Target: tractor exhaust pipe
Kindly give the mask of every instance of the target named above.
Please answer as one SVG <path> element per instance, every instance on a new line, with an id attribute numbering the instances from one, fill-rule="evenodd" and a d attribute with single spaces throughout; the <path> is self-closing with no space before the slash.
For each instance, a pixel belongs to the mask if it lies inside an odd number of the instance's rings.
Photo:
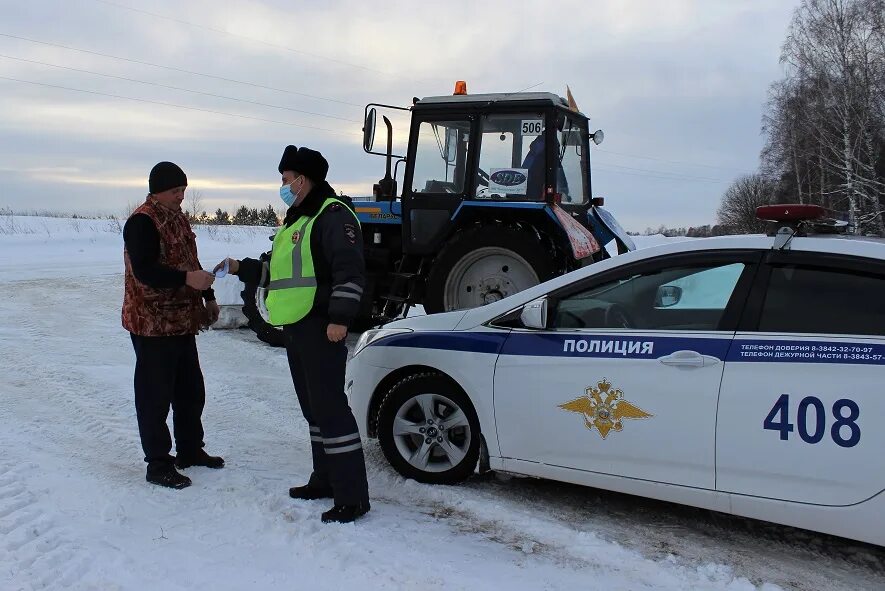
<path id="1" fill-rule="evenodd" d="M 392 151 L 393 144 L 392 131 L 392 125 L 389 119 L 383 115 L 383 120 L 387 128 L 387 140 L 386 163 L 386 169 L 384 178 L 379 183 L 380 196 L 392 201 L 396 198 L 397 188 L 397 184 L 395 180 L 392 176 L 392 160 L 393 156 Z"/>

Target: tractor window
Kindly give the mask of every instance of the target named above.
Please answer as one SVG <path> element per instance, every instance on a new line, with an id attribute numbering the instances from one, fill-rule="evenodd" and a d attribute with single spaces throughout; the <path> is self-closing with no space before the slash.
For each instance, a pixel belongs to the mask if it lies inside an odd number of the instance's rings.
<path id="1" fill-rule="evenodd" d="M 575 120 L 567 116 L 558 116 L 557 139 L 560 165 L 557 170 L 556 191 L 561 195 L 563 203 L 581 204 L 587 201 L 588 190 L 587 129 Z"/>
<path id="2" fill-rule="evenodd" d="M 543 112 L 521 114 L 484 116 L 482 120 L 482 131 L 476 199 L 538 200 L 543 200 L 545 173 L 544 124 L 545 118 Z"/>
<path id="3" fill-rule="evenodd" d="M 412 193 L 460 194 L 464 191 L 469 148 L 470 128 L 470 121 L 450 121 L 428 122 L 424 121 L 419 127 L 412 184 Z"/>

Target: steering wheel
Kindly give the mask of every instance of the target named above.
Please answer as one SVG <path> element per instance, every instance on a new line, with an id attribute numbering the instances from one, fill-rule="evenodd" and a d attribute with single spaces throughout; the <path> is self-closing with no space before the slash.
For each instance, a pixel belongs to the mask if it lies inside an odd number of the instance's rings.
<path id="1" fill-rule="evenodd" d="M 604 318 L 606 328 L 632 328 L 635 324 L 626 310 L 620 304 L 611 304 L 606 310 Z"/>

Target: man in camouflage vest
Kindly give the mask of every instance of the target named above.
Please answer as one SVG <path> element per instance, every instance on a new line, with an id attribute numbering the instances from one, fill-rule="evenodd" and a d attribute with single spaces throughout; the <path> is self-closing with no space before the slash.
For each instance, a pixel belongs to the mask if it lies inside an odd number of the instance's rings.
<path id="1" fill-rule="evenodd" d="M 136 408 L 140 437 L 147 464 L 146 481 L 177 490 L 191 485 L 190 479 L 176 471 L 190 466 L 223 467 L 223 458 L 210 456 L 204 450 L 201 417 L 205 401 L 205 389 L 194 335 L 218 320 L 219 310 L 211 287 L 215 277 L 202 269 L 198 260 L 195 236 L 181 207 L 187 184 L 186 174 L 172 162 L 161 162 L 152 169 L 149 179 L 149 194 L 145 202 L 133 212 L 124 227 L 125 291 L 121 323 L 130 333 L 136 356 L 134 387 Z M 166 421 L 171 405 L 177 457 L 170 456 L 172 443 Z"/>

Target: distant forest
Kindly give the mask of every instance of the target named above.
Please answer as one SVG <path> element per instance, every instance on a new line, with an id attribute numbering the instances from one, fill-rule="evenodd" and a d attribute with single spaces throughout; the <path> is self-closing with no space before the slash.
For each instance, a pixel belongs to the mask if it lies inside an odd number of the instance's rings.
<path id="1" fill-rule="evenodd" d="M 884 235 L 883 212 L 885 205 L 885 0 L 804 0 L 794 14 L 780 55 L 785 76 L 771 85 L 762 123 L 765 144 L 760 157 L 760 168 L 757 173 L 737 179 L 724 195 L 717 216 L 719 224 L 736 233 L 763 231 L 765 225 L 754 218 L 757 205 L 773 203 L 802 203 L 817 204 L 843 214 L 856 233 Z"/>

